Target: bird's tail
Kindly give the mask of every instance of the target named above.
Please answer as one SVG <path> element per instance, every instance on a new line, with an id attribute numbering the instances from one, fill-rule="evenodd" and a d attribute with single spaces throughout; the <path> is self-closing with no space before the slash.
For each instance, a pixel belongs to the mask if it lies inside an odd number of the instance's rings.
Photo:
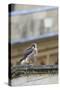
<path id="1" fill-rule="evenodd" d="M 21 64 L 21 63 L 24 59 L 24 57 L 22 58 L 16 63 L 17 65 Z"/>

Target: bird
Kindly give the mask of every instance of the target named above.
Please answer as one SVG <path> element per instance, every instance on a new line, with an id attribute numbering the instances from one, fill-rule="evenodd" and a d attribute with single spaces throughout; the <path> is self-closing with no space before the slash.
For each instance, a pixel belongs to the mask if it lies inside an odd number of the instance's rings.
<path id="1" fill-rule="evenodd" d="M 33 43 L 30 47 L 24 50 L 23 56 L 20 60 L 20 64 L 28 64 L 31 60 L 34 64 L 34 60 L 35 60 L 37 53 L 38 55 L 37 44 L 35 43 Z"/>

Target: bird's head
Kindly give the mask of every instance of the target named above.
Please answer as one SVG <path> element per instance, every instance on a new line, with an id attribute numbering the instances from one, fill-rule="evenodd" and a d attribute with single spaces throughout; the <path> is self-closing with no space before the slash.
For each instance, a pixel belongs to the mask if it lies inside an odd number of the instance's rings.
<path id="1" fill-rule="evenodd" d="M 37 44 L 35 43 L 33 43 L 32 46 L 32 48 L 37 48 Z"/>
<path id="2" fill-rule="evenodd" d="M 37 44 L 35 43 L 32 44 L 32 49 L 34 50 L 36 55 L 37 55 L 38 51 L 37 48 Z"/>

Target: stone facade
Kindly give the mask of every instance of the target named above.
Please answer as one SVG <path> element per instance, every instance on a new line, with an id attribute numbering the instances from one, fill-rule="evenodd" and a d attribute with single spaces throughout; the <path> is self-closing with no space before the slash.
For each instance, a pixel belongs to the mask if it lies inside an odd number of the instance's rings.
<path id="1" fill-rule="evenodd" d="M 42 12 L 38 12 L 30 14 L 23 15 L 25 14 L 22 15 L 18 14 L 20 15 L 11 16 L 11 41 L 13 42 L 20 41 L 22 39 L 28 38 L 33 37 L 31 38 L 37 37 L 41 35 L 48 34 L 54 32 L 58 32 L 58 9 L 57 8 L 52 10 Z M 15 8 L 17 11 L 18 9 L 16 8 L 20 6 L 18 4 Z M 28 8 L 28 6 L 24 6 L 27 8 Z M 31 7 L 30 5 L 29 7 Z M 41 6 L 40 8 L 42 8 Z M 37 6 L 36 7 L 37 9 Z"/>
<path id="2" fill-rule="evenodd" d="M 18 61 L 22 58 L 24 50 L 28 47 L 34 42 L 37 43 L 38 47 L 38 56 L 36 58 L 36 65 L 40 65 L 44 64 L 45 65 L 54 64 L 58 64 L 58 40 L 56 35 L 55 37 L 49 38 L 48 37 L 45 41 L 45 39 L 43 40 L 39 40 L 28 42 L 21 44 L 16 44 L 12 45 L 11 50 L 11 63 L 13 64 L 17 64 L 15 63 L 20 62 Z"/>
<path id="3" fill-rule="evenodd" d="M 22 40 L 24 40 L 38 37 L 46 35 L 46 36 L 52 33 L 54 33 L 58 32 L 58 9 L 54 9 L 54 10 L 47 11 L 34 13 L 30 14 L 23 15 L 19 15 L 11 16 L 11 23 L 10 21 L 11 25 L 11 42 L 15 42 L 15 45 L 14 43 L 12 44 L 11 45 L 11 63 L 14 65 L 18 62 L 23 55 L 23 51 L 33 43 L 35 43 L 33 42 L 37 43 L 38 47 L 38 55 L 36 59 L 36 65 L 45 65 L 54 64 L 58 64 L 58 36 L 54 36 L 42 39 L 42 38 L 35 40 L 34 39 L 31 41 L 26 42 L 22 43 L 16 43 L 19 42 Z M 16 4 L 15 9 L 16 10 L 20 10 L 26 9 L 28 8 L 29 10 L 32 8 L 36 8 L 35 7 L 35 6 L 33 6 L 30 8 L 29 6 L 25 6 L 23 7 L 22 5 L 22 9 L 21 8 L 18 4 L 17 6 Z M 36 7 L 37 8 L 40 7 L 41 8 L 43 7 L 38 6 L 38 7 Z"/>

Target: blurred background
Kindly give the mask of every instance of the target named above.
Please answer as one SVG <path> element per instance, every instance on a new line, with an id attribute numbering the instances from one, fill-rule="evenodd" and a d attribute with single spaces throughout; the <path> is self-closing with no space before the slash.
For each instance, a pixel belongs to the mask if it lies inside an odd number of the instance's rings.
<path id="1" fill-rule="evenodd" d="M 17 5 L 12 4 L 11 8 L 12 10 L 11 16 L 12 14 L 11 19 L 11 42 L 13 43 L 14 42 L 18 42 L 27 40 L 37 38 L 41 36 L 42 35 L 46 35 L 47 34 L 48 35 L 49 34 L 58 32 L 58 8 L 57 7 L 47 6 L 41 6 L 27 5 L 19 5 L 15 4 Z"/>
<path id="2" fill-rule="evenodd" d="M 23 5 L 15 4 L 11 4 L 10 6 L 11 10 L 9 12 L 9 18 L 10 16 L 9 24 L 11 32 L 11 60 L 12 64 L 16 64 L 16 62 L 20 60 L 20 59 L 23 55 L 24 50 L 28 47 L 33 43 L 35 43 L 33 42 L 37 43 L 38 47 L 38 52 L 37 65 L 43 64 L 47 65 L 48 64 L 58 64 L 58 9 L 57 7 L 49 6 L 45 6 L 29 5 Z"/>

